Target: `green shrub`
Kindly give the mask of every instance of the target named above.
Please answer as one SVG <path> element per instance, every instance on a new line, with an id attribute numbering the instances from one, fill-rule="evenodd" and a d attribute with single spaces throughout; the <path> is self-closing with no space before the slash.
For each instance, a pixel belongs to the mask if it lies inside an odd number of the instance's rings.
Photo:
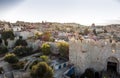
<path id="1" fill-rule="evenodd" d="M 51 53 L 50 46 L 48 43 L 44 43 L 44 45 L 43 43 L 41 48 L 44 55 L 49 55 Z"/>
<path id="2" fill-rule="evenodd" d="M 13 53 L 14 53 L 18 56 L 24 56 L 28 55 L 32 53 L 32 48 L 31 48 L 24 46 L 16 46 L 14 49 Z"/>
<path id="3" fill-rule="evenodd" d="M 31 76 L 34 78 L 53 78 L 53 71 L 51 67 L 45 62 L 39 62 L 39 63 L 33 66 L 32 67 L 31 72 Z"/>
<path id="4" fill-rule="evenodd" d="M 8 39 L 12 39 L 13 40 L 15 36 L 14 35 L 13 31 L 3 31 L 1 34 L 2 39 L 6 41 Z"/>
<path id="5" fill-rule="evenodd" d="M 67 58 L 69 57 L 69 44 L 66 42 L 58 42 L 57 45 L 61 56 Z"/>
<path id="6" fill-rule="evenodd" d="M 39 63 L 39 62 L 40 61 L 36 60 L 31 64 L 30 69 L 32 69 L 32 65 L 33 66 Z"/>
<path id="7" fill-rule="evenodd" d="M 88 68 L 88 70 L 87 68 L 83 74 L 82 74 L 80 78 L 86 78 L 84 77 L 90 78 L 94 78 L 94 70 L 90 68 Z"/>
<path id="8" fill-rule="evenodd" d="M 8 51 L 7 47 L 0 47 L 0 54 L 4 54 L 8 52 Z"/>
<path id="9" fill-rule="evenodd" d="M 15 46 L 27 46 L 28 45 L 26 41 L 27 40 L 22 40 L 21 38 L 19 39 L 15 42 Z"/>
<path id="10" fill-rule="evenodd" d="M 5 55 L 4 60 L 9 63 L 13 64 L 18 62 L 19 60 L 15 54 L 13 53 L 9 53 Z"/>
<path id="11" fill-rule="evenodd" d="M 43 61 L 48 62 L 49 58 L 47 57 L 49 56 L 43 55 L 39 57 L 43 60 Z"/>

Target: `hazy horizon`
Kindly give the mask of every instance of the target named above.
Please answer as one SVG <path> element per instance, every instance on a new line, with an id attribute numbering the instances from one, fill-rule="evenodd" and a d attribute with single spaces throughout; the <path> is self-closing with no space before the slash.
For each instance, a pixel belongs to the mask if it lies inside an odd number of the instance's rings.
<path id="1" fill-rule="evenodd" d="M 43 21 L 52 22 L 69 23 L 76 23 L 84 25 L 90 25 L 93 23 L 97 24 L 98 25 L 115 24 L 120 24 L 120 9 L 119 11 L 120 4 L 120 0 L 88 0 L 90 1 L 86 0 L 0 0 L 0 20 L 5 21 L 14 22 L 18 21 L 33 22 L 39 22 Z"/>

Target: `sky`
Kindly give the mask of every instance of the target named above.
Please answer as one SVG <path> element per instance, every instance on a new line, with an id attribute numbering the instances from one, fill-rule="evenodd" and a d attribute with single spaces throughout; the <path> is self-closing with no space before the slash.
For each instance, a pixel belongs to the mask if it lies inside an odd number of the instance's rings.
<path id="1" fill-rule="evenodd" d="M 19 21 L 34 22 L 39 22 L 43 21 L 52 22 L 70 23 L 77 23 L 85 25 L 90 25 L 93 23 L 100 25 L 109 24 L 114 24 L 112 23 L 120 24 L 120 0 L 0 0 L 0 20 L 5 21 L 15 22 L 19 20 Z"/>

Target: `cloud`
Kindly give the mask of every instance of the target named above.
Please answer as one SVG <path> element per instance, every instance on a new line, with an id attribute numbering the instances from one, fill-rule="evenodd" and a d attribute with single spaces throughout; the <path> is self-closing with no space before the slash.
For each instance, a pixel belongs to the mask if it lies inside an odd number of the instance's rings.
<path id="1" fill-rule="evenodd" d="M 108 20 L 104 23 L 109 24 L 120 24 L 120 19 L 115 19 L 117 20 Z"/>
<path id="2" fill-rule="evenodd" d="M 120 2 L 120 0 L 115 0 L 116 2 Z"/>
<path id="3" fill-rule="evenodd" d="M 14 6 L 23 1 L 24 0 L 0 0 L 0 11 L 7 9 L 9 9 L 13 6 Z"/>

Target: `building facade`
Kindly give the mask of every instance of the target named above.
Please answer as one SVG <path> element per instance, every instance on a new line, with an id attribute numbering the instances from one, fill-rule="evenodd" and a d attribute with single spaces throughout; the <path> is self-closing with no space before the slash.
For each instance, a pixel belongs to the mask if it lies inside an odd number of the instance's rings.
<path id="1" fill-rule="evenodd" d="M 103 40 L 95 41 L 91 39 L 88 39 L 78 40 L 73 39 L 69 41 L 69 57 L 70 63 L 74 64 L 74 65 L 77 69 L 76 71 L 80 73 L 84 73 L 84 71 L 88 68 L 92 68 L 96 71 L 110 71 L 108 70 L 114 71 L 120 73 L 120 42 L 117 42 L 117 43 L 113 41 L 111 42 L 108 40 Z"/>

